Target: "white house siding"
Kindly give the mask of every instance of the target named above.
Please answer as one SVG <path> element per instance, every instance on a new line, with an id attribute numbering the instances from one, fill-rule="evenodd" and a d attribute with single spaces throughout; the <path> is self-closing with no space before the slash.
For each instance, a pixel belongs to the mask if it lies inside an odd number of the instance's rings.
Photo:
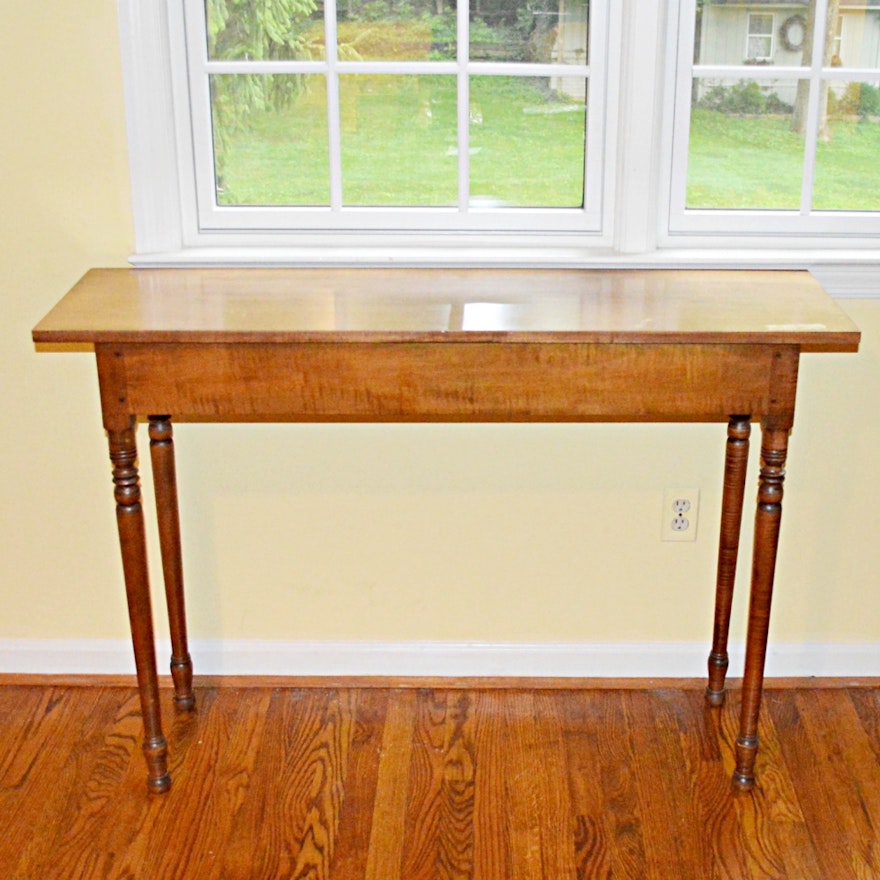
<path id="1" fill-rule="evenodd" d="M 841 36 L 840 57 L 844 66 L 865 68 L 880 66 L 880 9 L 848 8 L 843 7 L 841 11 L 842 25 Z"/>
<path id="2" fill-rule="evenodd" d="M 783 23 L 791 16 L 805 14 L 804 5 L 775 5 L 771 7 L 763 4 L 736 6 L 705 6 L 702 17 L 700 63 L 742 65 L 746 60 L 749 13 L 772 14 L 774 32 L 772 64 L 781 65 L 797 65 L 801 63 L 802 51 L 788 51 L 779 38 L 779 31 Z"/>
<path id="3" fill-rule="evenodd" d="M 745 3 L 740 6 L 726 3 L 722 5 L 706 5 L 703 10 L 700 33 L 700 55 L 697 63 L 717 65 L 740 65 L 747 61 L 746 55 L 749 13 L 773 14 L 774 38 L 771 64 L 777 66 L 800 66 L 803 61 L 803 50 L 788 51 L 779 38 L 780 28 L 790 16 L 807 14 L 806 4 Z M 864 68 L 880 67 L 880 5 L 874 0 L 841 5 L 841 41 L 839 54 L 844 66 Z M 793 105 L 796 95 L 796 80 L 765 81 L 766 91 L 775 93 L 782 101 Z M 700 80 L 697 86 L 697 96 L 701 98 L 711 86 L 719 84 L 717 80 Z M 725 80 L 721 85 L 730 86 L 739 80 Z"/>

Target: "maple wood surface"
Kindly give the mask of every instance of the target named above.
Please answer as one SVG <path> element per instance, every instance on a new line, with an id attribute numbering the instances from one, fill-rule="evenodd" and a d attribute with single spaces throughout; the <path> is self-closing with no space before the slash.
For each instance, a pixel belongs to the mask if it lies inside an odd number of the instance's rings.
<path id="1" fill-rule="evenodd" d="M 864 880 L 880 876 L 880 688 L 789 688 L 768 690 L 761 720 L 760 788 L 731 796 L 728 785 L 737 723 L 733 707 L 705 710 L 700 691 L 667 686 L 615 689 L 375 688 L 213 687 L 198 683 L 196 713 L 174 714 L 170 689 L 160 694 L 172 722 L 174 788 L 162 798 L 151 798 L 143 789 L 137 692 L 133 688 L 0 686 L 0 872 L 5 880 L 98 880 L 127 877 L 154 880 L 436 880 L 779 880 Z"/>
<path id="2" fill-rule="evenodd" d="M 36 342 L 147 342 L 440 341 L 476 341 L 681 342 L 751 342 L 797 344 L 804 350 L 856 350 L 859 331 L 812 277 L 804 271 L 420 269 L 320 269 L 92 269 L 33 331 Z"/>

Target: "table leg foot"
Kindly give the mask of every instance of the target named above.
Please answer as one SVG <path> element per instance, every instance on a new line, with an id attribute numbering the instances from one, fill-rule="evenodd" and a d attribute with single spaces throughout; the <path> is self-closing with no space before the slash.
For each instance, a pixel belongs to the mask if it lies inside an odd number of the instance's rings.
<path id="1" fill-rule="evenodd" d="M 705 697 L 707 704 L 713 707 L 719 707 L 724 704 L 726 695 L 725 679 L 729 661 L 727 653 L 719 653 L 711 652 L 708 662 L 709 672 L 709 681 L 705 693 Z"/>
<path id="2" fill-rule="evenodd" d="M 192 679 L 193 671 L 191 658 L 188 653 L 184 658 L 172 656 L 170 668 L 175 691 L 173 701 L 176 708 L 182 711 L 192 711 L 195 706 L 195 697 L 192 687 Z"/>
<path id="3" fill-rule="evenodd" d="M 145 740 L 143 750 L 148 769 L 147 785 L 151 793 L 160 794 L 169 790 L 171 786 L 171 777 L 167 767 L 167 744 L 164 736 L 156 738 Z"/>
<path id="4" fill-rule="evenodd" d="M 736 741 L 736 764 L 732 778 L 732 785 L 735 790 L 742 791 L 751 790 L 755 784 L 755 778 L 754 767 L 757 755 L 758 745 L 758 737 L 754 736 L 745 738 L 739 736 Z"/>

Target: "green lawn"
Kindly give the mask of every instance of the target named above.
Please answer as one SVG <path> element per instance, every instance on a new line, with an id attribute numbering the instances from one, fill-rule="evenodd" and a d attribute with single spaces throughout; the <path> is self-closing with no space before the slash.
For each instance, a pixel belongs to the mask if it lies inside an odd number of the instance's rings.
<path id="1" fill-rule="evenodd" d="M 799 209 L 804 150 L 803 138 L 790 130 L 790 116 L 767 116 L 741 117 L 696 107 L 692 117 L 686 206 L 693 208 Z M 818 144 L 814 190 L 814 208 L 830 210 L 880 210 L 880 125 L 869 120 L 856 121 L 848 120 L 830 120 L 830 139 Z"/>

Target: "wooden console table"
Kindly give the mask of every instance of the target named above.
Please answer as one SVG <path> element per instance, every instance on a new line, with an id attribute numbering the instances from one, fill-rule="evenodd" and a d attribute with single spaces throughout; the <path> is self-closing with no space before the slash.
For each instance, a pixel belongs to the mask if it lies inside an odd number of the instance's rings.
<path id="1" fill-rule="evenodd" d="M 172 644 L 171 666 L 177 707 L 189 710 L 194 704 L 186 628 L 171 418 L 217 421 L 723 421 L 728 423 L 713 643 L 709 657 L 708 702 L 719 706 L 724 699 L 728 629 L 742 513 L 750 424 L 760 420 L 762 437 L 748 631 L 734 786 L 752 787 L 788 439 L 794 414 L 800 352 L 857 351 L 860 333 L 807 272 L 433 269 L 179 269 L 145 270 L 91 270 L 34 329 L 33 339 L 48 348 L 87 343 L 96 354 L 104 426 L 108 435 L 126 591 L 144 725 L 144 744 L 150 789 L 162 793 L 170 784 L 160 710 L 135 434 L 137 417 L 147 417 Z"/>

